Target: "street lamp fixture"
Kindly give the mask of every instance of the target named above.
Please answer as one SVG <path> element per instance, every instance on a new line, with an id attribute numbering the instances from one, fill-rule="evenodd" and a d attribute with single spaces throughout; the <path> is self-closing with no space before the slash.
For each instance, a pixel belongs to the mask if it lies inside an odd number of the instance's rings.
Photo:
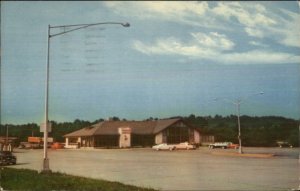
<path id="1" fill-rule="evenodd" d="M 123 23 L 119 22 L 102 22 L 100 23 L 84 24 L 66 25 L 56 26 L 52 26 L 48 25 L 47 46 L 47 54 L 46 75 L 46 85 L 45 106 L 45 120 L 43 132 L 44 132 L 44 155 L 42 172 L 45 173 L 51 172 L 49 165 L 49 160 L 47 151 L 48 143 L 48 139 L 49 123 L 48 112 L 49 92 L 49 71 L 50 43 L 50 39 L 54 37 L 78 30 L 86 28 L 93 26 L 102 25 L 120 25 L 124 27 L 128 27 L 131 25 L 127 22 Z M 65 29 L 63 30 L 65 31 L 52 34 L 51 33 L 51 29 L 56 29 L 58 28 Z"/>
<path id="2" fill-rule="evenodd" d="M 235 101 L 234 101 L 227 99 L 223 99 L 224 101 L 234 104 L 236 107 L 237 116 L 238 130 L 239 149 L 239 154 L 242 154 L 243 153 L 242 146 L 241 130 L 240 119 L 240 106 L 242 102 L 243 102 L 250 97 L 256 95 L 261 95 L 265 93 L 263 92 L 258 92 L 260 93 L 251 94 L 248 96 L 242 99 L 238 99 Z M 213 100 L 217 101 L 218 99 L 216 98 Z"/>
<path id="3" fill-rule="evenodd" d="M 122 26 L 126 27 L 130 27 L 130 25 L 127 21 L 126 23 L 122 23 Z"/>

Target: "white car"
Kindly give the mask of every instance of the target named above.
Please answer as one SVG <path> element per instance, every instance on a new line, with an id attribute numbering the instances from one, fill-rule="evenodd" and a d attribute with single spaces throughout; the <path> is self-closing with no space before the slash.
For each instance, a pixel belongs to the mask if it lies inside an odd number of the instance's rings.
<path id="1" fill-rule="evenodd" d="M 187 142 L 182 142 L 184 143 L 180 143 L 176 145 L 175 144 L 175 149 L 186 149 L 187 150 L 192 149 L 196 149 L 195 145 L 192 145 Z"/>
<path id="2" fill-rule="evenodd" d="M 152 147 L 154 149 L 158 151 L 159 150 L 170 150 L 170 151 L 175 149 L 175 146 L 173 145 L 169 145 L 165 143 L 161 143 L 163 144 L 159 144 Z"/>

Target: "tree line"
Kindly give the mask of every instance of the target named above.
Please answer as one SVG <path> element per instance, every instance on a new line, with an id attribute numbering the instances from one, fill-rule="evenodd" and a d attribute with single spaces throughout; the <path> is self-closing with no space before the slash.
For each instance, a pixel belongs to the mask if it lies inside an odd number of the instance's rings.
<path id="1" fill-rule="evenodd" d="M 286 141 L 295 146 L 299 146 L 299 121 L 282 117 L 274 116 L 253 117 L 244 115 L 240 117 L 241 125 L 241 132 L 242 144 L 245 146 L 277 146 L 277 141 Z M 237 116 L 233 115 L 222 117 L 224 116 L 217 115 L 213 117 L 209 116 L 204 117 L 200 116 L 191 115 L 184 119 L 189 122 L 196 127 L 200 127 L 201 134 L 214 135 L 216 141 L 228 141 L 238 143 L 238 133 Z"/>
<path id="2" fill-rule="evenodd" d="M 299 122 L 298 120 L 275 116 L 268 116 L 256 117 L 244 115 L 240 117 L 241 123 L 241 134 L 243 146 L 277 146 L 277 141 L 287 141 L 294 146 L 299 146 Z M 193 114 L 184 117 L 178 116 L 175 117 L 180 117 L 187 123 L 198 129 L 202 135 L 215 135 L 215 141 L 229 141 L 234 143 L 238 143 L 237 135 L 238 135 L 237 117 L 233 115 L 227 116 L 216 115 L 214 116 L 196 116 Z M 34 123 L 30 123 L 21 125 L 7 124 L 0 125 L 0 136 L 6 136 L 7 129 L 9 137 L 17 137 L 19 142 L 26 142 L 29 136 L 34 136 L 41 137 L 44 135 L 40 131 L 39 125 Z M 61 122 L 51 121 L 52 125 L 52 132 L 48 135 L 54 138 L 54 141 L 60 142 L 64 142 L 64 135 L 99 122 L 104 121 L 104 119 L 99 119 L 91 122 L 89 121 L 77 119 L 72 122 Z M 127 119 L 120 119 L 117 117 L 113 117 L 109 120 L 120 121 L 127 121 Z M 144 120 L 158 120 L 158 118 L 151 117 Z"/>

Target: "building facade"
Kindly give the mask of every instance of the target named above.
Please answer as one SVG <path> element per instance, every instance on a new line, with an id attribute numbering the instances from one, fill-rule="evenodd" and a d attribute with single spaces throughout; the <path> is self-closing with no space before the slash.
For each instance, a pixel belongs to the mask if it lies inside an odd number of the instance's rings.
<path id="1" fill-rule="evenodd" d="M 189 125 L 180 118 L 174 119 L 169 119 L 150 121 L 104 121 L 82 129 L 76 131 L 65 135 L 65 144 L 66 148 L 93 147 L 93 148 L 114 147 L 126 148 L 127 147 L 146 147 L 151 146 L 162 143 L 175 144 L 183 142 L 188 142 L 192 144 L 200 144 L 200 133 L 198 129 Z"/>

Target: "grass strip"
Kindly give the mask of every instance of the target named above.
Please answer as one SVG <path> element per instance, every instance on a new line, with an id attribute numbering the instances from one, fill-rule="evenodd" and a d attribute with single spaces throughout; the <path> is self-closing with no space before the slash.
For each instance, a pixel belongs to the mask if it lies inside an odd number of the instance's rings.
<path id="1" fill-rule="evenodd" d="M 144 188 L 128 185 L 123 184 L 118 182 L 114 182 L 102 180 L 87 178 L 76 176 L 69 175 L 62 173 L 55 172 L 51 173 L 40 173 L 37 171 L 25 169 L 19 169 L 7 168 L 3 167 L 5 168 L 1 168 L 0 185 L 5 190 L 18 190 L 39 191 L 58 190 L 87 191 L 135 191 L 154 191 L 154 189 L 148 188 Z"/>

